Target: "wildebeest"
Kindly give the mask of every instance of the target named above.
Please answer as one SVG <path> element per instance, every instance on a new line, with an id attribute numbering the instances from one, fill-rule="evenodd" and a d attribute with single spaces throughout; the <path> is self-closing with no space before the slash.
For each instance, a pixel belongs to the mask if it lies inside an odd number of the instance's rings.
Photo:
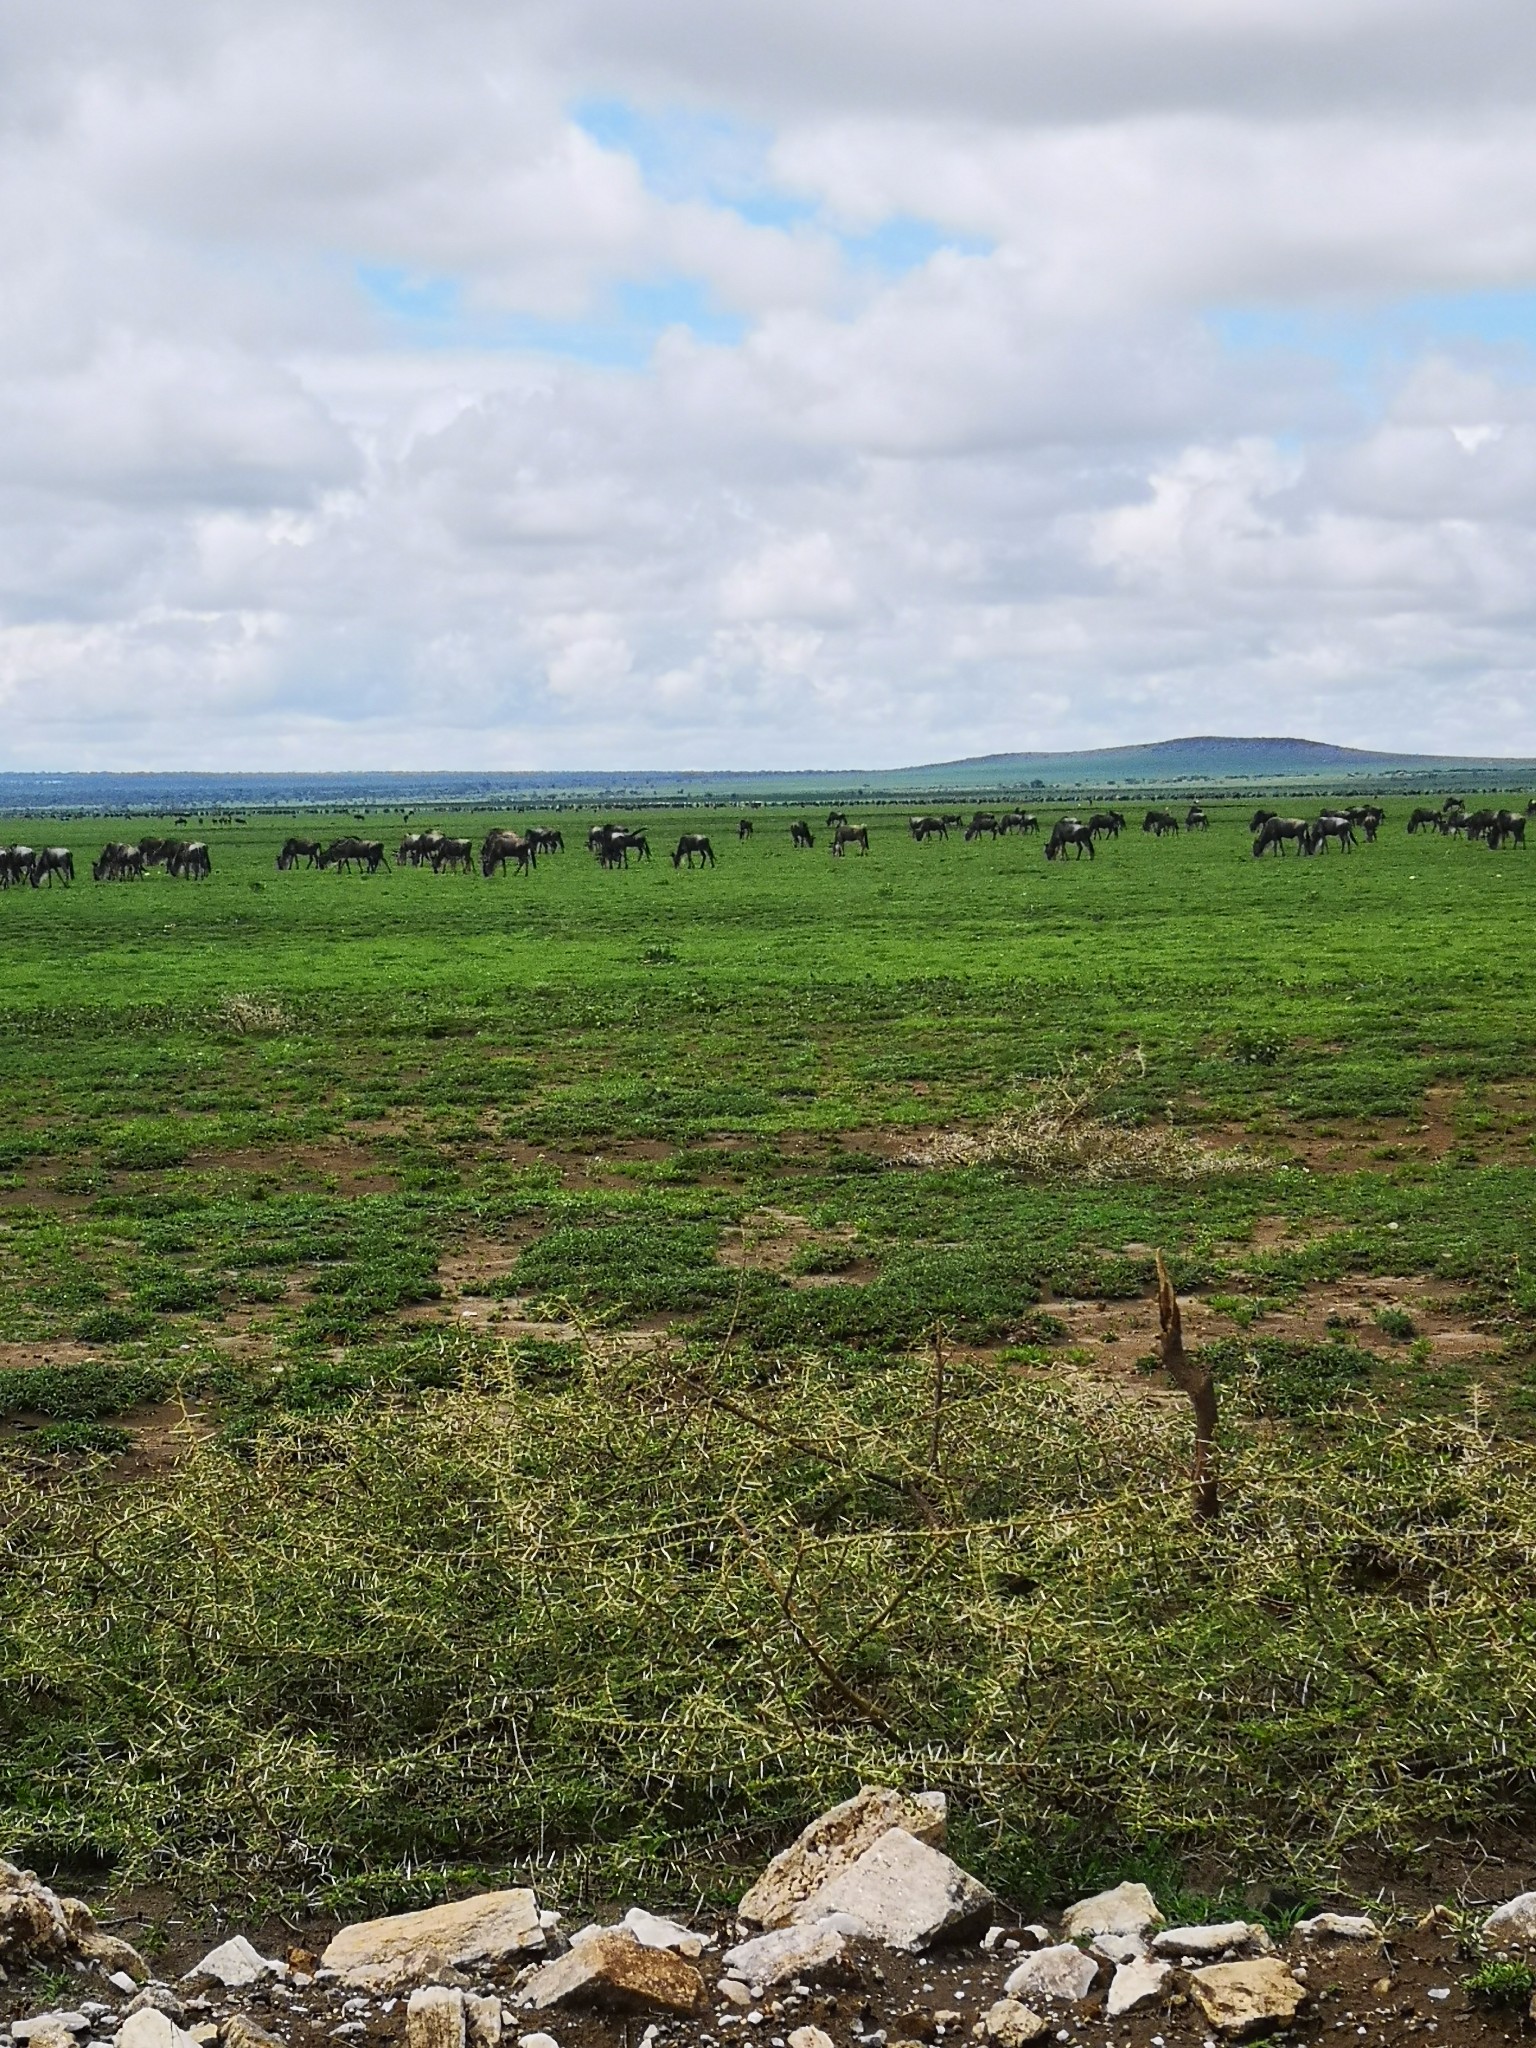
<path id="1" fill-rule="evenodd" d="M 692 869 L 696 855 L 703 864 L 713 867 L 716 863 L 710 840 L 705 834 L 682 834 L 672 856 L 673 869 L 679 868 L 686 858 L 687 865 Z"/>
<path id="2" fill-rule="evenodd" d="M 142 878 L 144 867 L 143 857 L 139 848 L 124 842 L 114 842 L 105 846 L 92 868 L 93 880 L 100 882 Z"/>
<path id="3" fill-rule="evenodd" d="M 1286 841 L 1296 843 L 1299 852 L 1307 851 L 1311 828 L 1308 821 L 1303 819 L 1286 819 L 1270 813 L 1258 829 L 1253 848 L 1254 857 L 1259 857 L 1272 846 L 1278 857 L 1282 857 Z"/>
<path id="4" fill-rule="evenodd" d="M 999 834 L 1004 835 L 1016 831 L 1022 835 L 1037 834 L 1040 829 L 1038 816 L 1018 809 L 1001 815 L 998 821 Z"/>
<path id="5" fill-rule="evenodd" d="M 429 850 L 428 859 L 434 873 L 451 872 L 458 869 L 467 874 L 473 874 L 473 844 L 470 839 L 458 837 L 443 837 Z"/>
<path id="6" fill-rule="evenodd" d="M 1490 850 L 1497 851 L 1508 841 L 1523 849 L 1525 845 L 1526 818 L 1506 809 L 1500 809 L 1493 823 L 1484 830 L 1483 839 Z"/>
<path id="7" fill-rule="evenodd" d="M 867 856 L 869 849 L 868 828 L 864 826 L 851 826 L 845 823 L 834 829 L 831 851 L 834 856 L 843 857 L 848 845 L 858 845 L 862 855 Z"/>
<path id="8" fill-rule="evenodd" d="M 335 840 L 321 852 L 316 861 L 317 867 L 348 870 L 355 865 L 361 871 L 373 875 L 381 865 L 387 869 L 389 865 L 382 841 L 366 842 L 354 836 L 345 836 Z"/>
<path id="9" fill-rule="evenodd" d="M 28 846 L 18 844 L 0 850 L 0 886 L 8 887 L 21 884 L 29 879 L 36 856 L 34 849 Z"/>
<path id="10" fill-rule="evenodd" d="M 1375 842 L 1377 831 L 1385 818 L 1385 813 L 1376 805 L 1352 806 L 1343 813 L 1363 834 L 1368 844 Z"/>
<path id="11" fill-rule="evenodd" d="M 304 860 L 312 868 L 316 865 L 321 851 L 321 842 L 291 836 L 285 840 L 276 860 L 276 866 L 279 872 L 286 872 L 298 866 Z"/>
<path id="12" fill-rule="evenodd" d="M 752 820 L 741 818 L 738 825 L 738 841 L 744 841 L 750 839 L 753 835 L 754 829 Z"/>
<path id="13" fill-rule="evenodd" d="M 1171 833 L 1177 837 L 1180 830 L 1179 822 L 1174 814 L 1167 809 L 1155 807 L 1147 810 L 1144 819 L 1142 829 L 1144 833 L 1152 833 L 1159 838 Z"/>
<path id="14" fill-rule="evenodd" d="M 909 817 L 909 830 L 914 841 L 922 843 L 932 837 L 938 837 L 947 840 L 948 830 L 941 816 L 930 815 Z"/>
<path id="15" fill-rule="evenodd" d="M 1095 840 L 1101 836 L 1117 839 L 1124 825 L 1124 819 L 1119 813 L 1112 811 L 1092 812 L 1087 822 L 1088 829 Z"/>
<path id="16" fill-rule="evenodd" d="M 1054 825 L 1044 849 L 1046 858 L 1051 861 L 1061 858 L 1069 845 L 1076 849 L 1076 858 L 1080 861 L 1085 850 L 1091 860 L 1095 858 L 1094 838 L 1088 826 L 1075 818 L 1063 818 Z"/>
<path id="17" fill-rule="evenodd" d="M 968 843 L 987 832 L 995 841 L 999 831 L 999 824 L 996 815 L 990 812 L 978 810 L 973 815 L 964 832 L 964 838 Z"/>
<path id="18" fill-rule="evenodd" d="M 611 824 L 592 828 L 588 838 L 589 849 L 596 855 L 601 866 L 608 868 L 628 865 L 628 855 L 632 850 L 640 858 L 650 860 L 650 852 L 647 835 L 643 832 L 628 830 L 617 825 Z"/>
<path id="19" fill-rule="evenodd" d="M 847 823 L 846 813 L 835 810 L 829 811 L 826 822 L 829 829 Z"/>
<path id="20" fill-rule="evenodd" d="M 797 850 L 808 850 L 814 848 L 814 838 L 811 830 L 805 820 L 796 820 L 789 828 L 793 848 Z"/>
<path id="21" fill-rule="evenodd" d="M 208 847 L 204 842 L 194 841 L 175 846 L 167 856 L 166 864 L 168 875 L 178 879 L 205 879 L 211 877 L 211 859 Z"/>
<path id="22" fill-rule="evenodd" d="M 490 878 L 510 860 L 515 864 L 519 872 L 526 876 L 536 865 L 536 851 L 530 837 L 524 838 L 512 830 L 492 829 L 486 835 L 481 848 L 481 869 L 484 877 Z"/>
<path id="23" fill-rule="evenodd" d="M 1199 804 L 1192 803 L 1188 808 L 1184 822 L 1185 830 L 1189 832 L 1209 830 L 1209 821 L 1207 813 Z"/>
<path id="24" fill-rule="evenodd" d="M 942 813 L 941 820 L 946 827 L 953 826 L 958 828 L 962 826 L 964 821 L 962 815 L 958 813 Z"/>
<path id="25" fill-rule="evenodd" d="M 1443 812 L 1420 805 L 1412 811 L 1406 827 L 1408 834 L 1412 835 L 1424 829 L 1439 828 L 1442 822 Z"/>
<path id="26" fill-rule="evenodd" d="M 534 826 L 529 828 L 526 837 L 535 854 L 548 854 L 564 851 L 564 842 L 562 832 L 557 828 L 543 828 Z"/>
<path id="27" fill-rule="evenodd" d="M 1337 840 L 1342 851 L 1349 852 L 1356 844 L 1352 821 L 1344 814 L 1324 812 L 1309 828 L 1305 849 L 1309 854 L 1326 852 L 1327 842 L 1331 839 Z"/>
<path id="28" fill-rule="evenodd" d="M 1270 810 L 1264 809 L 1257 809 L 1252 815 L 1249 828 L 1251 834 L 1259 832 L 1264 825 L 1275 818 L 1277 814 Z"/>
<path id="29" fill-rule="evenodd" d="M 48 847 L 37 851 L 30 869 L 30 885 L 36 889 L 46 877 L 50 888 L 56 877 L 68 885 L 74 881 L 74 869 L 72 855 L 69 849 L 61 847 Z"/>
<path id="30" fill-rule="evenodd" d="M 143 837 L 138 844 L 146 869 L 165 864 L 169 856 L 180 842 L 174 840 L 155 837 Z"/>
<path id="31" fill-rule="evenodd" d="M 1481 808 L 1460 820 L 1460 828 L 1469 840 L 1480 839 L 1497 821 L 1499 814 L 1494 808 Z"/>

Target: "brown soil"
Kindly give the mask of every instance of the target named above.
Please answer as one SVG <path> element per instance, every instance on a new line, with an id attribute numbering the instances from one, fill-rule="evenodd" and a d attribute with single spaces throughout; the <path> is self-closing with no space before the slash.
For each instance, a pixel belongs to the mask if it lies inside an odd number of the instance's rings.
<path id="1" fill-rule="evenodd" d="M 828 1273 L 790 1273 L 791 1262 L 806 1248 L 833 1248 L 849 1245 L 856 1235 L 852 1228 L 818 1229 L 802 1216 L 777 1207 L 765 1206 L 746 1218 L 741 1227 L 725 1230 L 718 1253 L 719 1262 L 731 1268 L 775 1274 L 801 1289 L 861 1283 L 873 1277 L 878 1268 L 866 1259 Z"/>
<path id="2" fill-rule="evenodd" d="M 1221 1126 L 1223 1139 L 1245 1144 L 1267 1163 L 1290 1163 L 1325 1172 L 1354 1172 L 1406 1162 L 1435 1163 L 1454 1154 L 1480 1164 L 1531 1164 L 1536 1118 L 1536 1085 L 1524 1080 L 1490 1084 L 1472 1101 L 1459 1083 L 1433 1086 L 1425 1090 L 1423 1114 L 1416 1119 L 1331 1117 L 1325 1124 L 1266 1126 L 1258 1132 L 1236 1122 Z"/>

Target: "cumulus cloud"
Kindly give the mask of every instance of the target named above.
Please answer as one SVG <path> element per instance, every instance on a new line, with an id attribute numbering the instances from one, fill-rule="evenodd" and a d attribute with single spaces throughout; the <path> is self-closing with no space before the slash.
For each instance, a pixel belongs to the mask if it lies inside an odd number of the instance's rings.
<path id="1" fill-rule="evenodd" d="M 61 0 L 0 30 L 0 715 L 9 765 L 855 764 L 1211 730 L 1305 730 L 1344 741 L 1536 751 L 1529 655 L 1536 515 L 1536 126 L 1529 118 L 1536 20 L 1513 0 L 1098 0 L 1044 14 L 972 0 L 774 0 L 660 0 L 641 15 L 615 1 L 309 0 Z"/>

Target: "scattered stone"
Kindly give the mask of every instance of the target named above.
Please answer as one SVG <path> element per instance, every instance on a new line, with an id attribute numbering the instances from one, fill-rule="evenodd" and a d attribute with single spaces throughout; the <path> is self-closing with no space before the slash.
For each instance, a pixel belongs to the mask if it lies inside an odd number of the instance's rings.
<path id="1" fill-rule="evenodd" d="M 985 2017 L 984 2026 L 987 2039 L 998 2044 L 998 2048 L 1028 2048 L 1051 2031 L 1050 2023 L 1015 1998 L 1003 1998 L 992 2004 Z"/>
<path id="2" fill-rule="evenodd" d="M 321 1958 L 321 1972 L 332 1971 L 350 1988 L 393 1989 L 431 1977 L 442 1978 L 446 1970 L 466 1965 L 501 1962 L 516 1956 L 543 1953 L 547 1945 L 534 1893 L 526 1888 L 485 1894 L 423 1910 L 354 1924 L 339 1931 Z"/>
<path id="3" fill-rule="evenodd" d="M 177 2025 L 168 2013 L 156 2006 L 145 2005 L 125 2018 L 117 2037 L 117 2048 L 193 2048 L 192 2036 Z"/>
<path id="4" fill-rule="evenodd" d="M 889 1830 L 898 1828 L 931 1847 L 943 1845 L 948 1810 L 943 1793 L 927 1793 L 911 1796 L 888 1788 L 866 1787 L 813 1821 L 789 1847 L 775 1856 L 737 1908 L 743 1920 L 768 1928 L 781 1926 L 798 1917 L 797 1908 L 855 1863 Z"/>
<path id="5" fill-rule="evenodd" d="M 1115 1966 L 1143 1959 L 1148 1954 L 1142 1937 L 1107 1933 L 1096 1936 L 1090 1944 L 1091 1954 Z"/>
<path id="6" fill-rule="evenodd" d="M 59 1896 L 31 1872 L 0 1859 L 0 1967 L 68 1959 L 94 1964 L 104 1971 L 124 1970 L 139 1982 L 150 1976 L 148 1965 L 131 1945 L 99 1930 L 90 1909 L 80 1900 Z"/>
<path id="7" fill-rule="evenodd" d="M 187 2018 L 187 2005 L 171 1986 L 157 1980 L 151 1980 L 138 1990 L 125 2009 L 124 2016 L 129 2017 L 142 2010 L 151 2009 L 165 2013 L 177 2026 L 184 2025 Z"/>
<path id="8" fill-rule="evenodd" d="M 465 2037 L 467 2048 L 500 2048 L 503 2031 L 503 2014 L 500 2000 L 497 1996 L 466 1993 L 464 1997 L 465 2025 Z"/>
<path id="9" fill-rule="evenodd" d="M 1497 1908 L 1484 1921 L 1482 1931 L 1485 1939 L 1497 1946 L 1536 1946 L 1536 1891 L 1526 1891 Z"/>
<path id="10" fill-rule="evenodd" d="M 114 1970 L 108 1974 L 107 1981 L 111 1986 L 125 1996 L 131 1996 L 136 1988 L 136 1980 L 132 1974 L 124 1970 Z"/>
<path id="11" fill-rule="evenodd" d="M 1169 1963 L 1143 1958 L 1123 1963 L 1117 1967 L 1106 1998 L 1105 2012 L 1107 2019 L 1115 2019 L 1163 1996 L 1173 1972 Z"/>
<path id="12" fill-rule="evenodd" d="M 546 2032 L 536 2031 L 519 2036 L 517 2048 L 560 2048 L 560 2044 L 556 2041 L 555 2037 Z"/>
<path id="13" fill-rule="evenodd" d="M 709 1944 L 707 1938 L 672 1920 L 652 1914 L 640 1907 L 632 1907 L 625 1915 L 621 1925 L 645 1946 L 671 1950 L 691 1959 L 697 1958 Z"/>
<path id="14" fill-rule="evenodd" d="M 1152 1947 L 1155 1954 L 1208 1960 L 1218 1958 L 1229 1952 L 1250 1955 L 1267 1955 L 1273 1953 L 1274 1945 L 1266 1930 L 1257 1923 L 1231 1921 L 1164 1929 L 1153 1936 Z"/>
<path id="15" fill-rule="evenodd" d="M 1062 1919 L 1063 1934 L 1068 1941 L 1106 1935 L 1143 1936 L 1162 1923 L 1163 1917 L 1152 1893 L 1141 1883 L 1128 1882 L 1079 1902 L 1068 1908 Z"/>
<path id="16" fill-rule="evenodd" d="M 227 2015 L 217 2030 L 217 2037 L 221 2048 L 282 2048 L 279 2038 L 261 2026 L 246 2013 L 238 2012 Z"/>
<path id="17" fill-rule="evenodd" d="M 213 2044 L 217 2042 L 219 2033 L 218 2024 L 211 2022 L 201 2022 L 188 2030 L 193 2040 L 199 2044 L 199 2048 L 213 2048 Z"/>
<path id="18" fill-rule="evenodd" d="M 566 1955 L 537 1969 L 521 1991 L 521 2004 L 536 2008 L 577 2005 L 653 2008 L 687 2014 L 698 2012 L 707 2002 L 703 1978 L 692 1965 L 666 1950 L 647 1947 L 624 1929 L 607 1929 L 571 1949 Z"/>
<path id="19" fill-rule="evenodd" d="M 58 2023 L 55 2018 L 45 2018 L 37 2024 L 36 2031 L 27 2039 L 27 2048 L 77 2048 L 76 2037 L 72 2031 Z"/>
<path id="20" fill-rule="evenodd" d="M 768 1987 L 802 1975 L 809 1980 L 826 1974 L 842 1963 L 848 1946 L 844 1931 L 835 1921 L 825 1920 L 817 1923 L 785 1927 L 760 1935 L 727 1951 L 723 1961 L 729 1976 L 745 1985 Z"/>
<path id="21" fill-rule="evenodd" d="M 1302 1939 L 1370 1942 L 1381 1940 L 1381 1929 L 1368 1915 L 1349 1915 L 1332 1912 L 1324 1912 L 1296 1923 L 1295 1931 Z"/>
<path id="22" fill-rule="evenodd" d="M 1075 2003 L 1085 1996 L 1099 1975 L 1099 1966 L 1095 1959 L 1069 1943 L 1043 1948 L 1028 1956 L 1007 1978 L 1004 1988 L 1007 1996 L 1031 2002 Z"/>
<path id="23" fill-rule="evenodd" d="M 262 1957 L 245 1935 L 235 1935 L 209 1952 L 192 1968 L 183 1974 L 182 1982 L 189 1982 L 199 1978 L 211 1978 L 231 1989 L 245 1989 L 272 1975 L 280 1974 L 284 1966 L 274 1960 Z"/>
<path id="24" fill-rule="evenodd" d="M 727 1976 L 720 1979 L 717 1986 L 718 1994 L 729 2003 L 743 2010 L 751 2005 L 751 1994 L 748 1984 L 737 1979 Z"/>
<path id="25" fill-rule="evenodd" d="M 1271 1956 L 1249 1961 L 1213 1965 L 1191 1973 L 1188 1981 L 1191 1993 L 1208 2024 L 1229 2037 L 1240 2038 L 1275 2025 L 1290 2024 L 1307 1996 L 1306 1988 L 1277 1957 Z"/>
<path id="26" fill-rule="evenodd" d="M 834 1913 L 848 1914 L 873 1938 L 899 1949 L 916 1952 L 943 1938 L 957 1939 L 986 1925 L 997 1902 L 991 1892 L 945 1854 L 897 1826 L 884 1831 L 868 1849 L 792 1910 L 795 1921 L 818 1920 Z"/>
<path id="27" fill-rule="evenodd" d="M 793 2030 L 788 2037 L 788 2048 L 835 2048 L 832 2039 L 822 2028 L 812 2025 L 806 2025 Z"/>
<path id="28" fill-rule="evenodd" d="M 407 2006 L 406 2033 L 408 2048 L 466 2048 L 466 2019 L 464 1993 L 458 1988 L 439 1985 L 431 1985 L 411 1990 Z"/>
<path id="29" fill-rule="evenodd" d="M 26 2042 L 45 2030 L 56 2029 L 71 2035 L 89 2032 L 90 2018 L 82 2011 L 56 2009 L 12 2022 L 10 2031 L 14 2040 Z"/>

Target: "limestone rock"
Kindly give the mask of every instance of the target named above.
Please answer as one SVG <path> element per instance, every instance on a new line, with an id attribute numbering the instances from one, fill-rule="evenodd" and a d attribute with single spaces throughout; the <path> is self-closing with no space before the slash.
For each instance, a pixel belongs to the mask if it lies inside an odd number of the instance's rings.
<path id="1" fill-rule="evenodd" d="M 788 2035 L 788 2048 L 834 2048 L 832 2038 L 822 2029 L 813 2025 L 807 2025 L 795 2029 Z"/>
<path id="2" fill-rule="evenodd" d="M 1377 1942 L 1381 1940 L 1381 1930 L 1369 1916 L 1324 1912 L 1296 1923 L 1295 1933 L 1304 1940 Z"/>
<path id="3" fill-rule="evenodd" d="M 723 1959 L 728 1976 L 750 1985 L 769 1987 L 800 1975 L 808 1979 L 824 1975 L 841 1964 L 848 1946 L 843 1929 L 830 1920 L 775 1929 L 730 1949 Z"/>
<path id="4" fill-rule="evenodd" d="M 795 1921 L 823 1919 L 832 1913 L 850 1915 L 869 1936 L 897 1949 L 916 1952 L 945 1937 L 956 1938 L 987 1926 L 997 1901 L 990 1892 L 946 1855 L 899 1827 L 886 1830 L 854 1861 L 793 1909 Z"/>
<path id="5" fill-rule="evenodd" d="M 932 1847 L 943 1846 L 948 1811 L 943 1794 L 908 1795 L 888 1788 L 863 1787 L 856 1795 L 827 1811 L 807 1826 L 793 1844 L 773 1858 L 759 1879 L 742 1898 L 738 1910 L 742 1919 L 771 1929 L 798 1917 L 796 1909 L 865 1853 L 885 1833 L 896 1827 Z"/>
<path id="6" fill-rule="evenodd" d="M 1105 2017 L 1112 2020 L 1163 1996 L 1173 1972 L 1171 1965 L 1147 1957 L 1118 1965 L 1109 1988 L 1105 2008 Z"/>
<path id="7" fill-rule="evenodd" d="M 391 1989 L 444 1973 L 444 1967 L 500 1962 L 511 1957 L 543 1953 L 547 1943 L 533 1891 L 514 1889 L 471 1897 L 437 1907 L 354 1924 L 340 1930 L 322 1955 L 321 1967 L 336 1971 L 342 1984 L 352 1989 Z"/>
<path id="8" fill-rule="evenodd" d="M 128 2016 L 124 2021 L 117 2036 L 117 2048 L 193 2048 L 193 2038 L 173 2021 L 167 2013 L 154 2006 L 145 2006 Z"/>
<path id="9" fill-rule="evenodd" d="M 261 2026 L 246 2013 L 236 2012 L 225 2017 L 218 2029 L 219 2048 L 283 2048 L 279 2038 Z"/>
<path id="10" fill-rule="evenodd" d="M 76 1937 L 73 1945 L 80 1956 L 93 1964 L 110 1977 L 125 1973 L 136 1985 L 146 1982 L 151 1974 L 148 1963 L 129 1942 L 92 1926 Z"/>
<path id="11" fill-rule="evenodd" d="M 1215 1965 L 1192 1972 L 1188 1980 L 1191 1993 L 1209 2026 L 1234 2039 L 1293 2021 L 1308 1993 L 1277 1956 Z"/>
<path id="12" fill-rule="evenodd" d="M 1495 1909 L 1483 1923 L 1483 1936 L 1497 1947 L 1536 1947 L 1536 1891 L 1528 1891 L 1521 1894 Z"/>
<path id="13" fill-rule="evenodd" d="M 86 2033 L 91 2025 L 88 2017 L 83 2011 L 55 2009 L 11 2022 L 10 2031 L 14 2040 L 25 2043 L 46 2031 L 61 2032 L 70 2036 Z"/>
<path id="14" fill-rule="evenodd" d="M 639 1907 L 632 1907 L 625 1915 L 621 1925 L 645 1946 L 671 1950 L 695 1960 L 709 1944 L 706 1937 L 669 1919 L 654 1915 Z"/>
<path id="15" fill-rule="evenodd" d="M 695 1967 L 667 1950 L 647 1947 L 625 1929 L 607 1929 L 571 1949 L 566 1955 L 539 1968 L 521 1990 L 521 2004 L 538 2009 L 571 2005 L 655 2009 L 693 2015 L 706 2004 L 705 1982 Z"/>
<path id="16" fill-rule="evenodd" d="M 481 1995 L 471 1992 L 464 1995 L 465 2029 L 466 2048 L 500 2048 L 503 2031 L 503 2011 L 500 1999 L 493 1995 Z"/>
<path id="17" fill-rule="evenodd" d="M 559 2048 L 559 2044 L 554 2037 L 546 2032 L 536 2031 L 524 2034 L 518 2037 L 517 2048 Z"/>
<path id="18" fill-rule="evenodd" d="M 0 1964 L 24 1964 L 36 1958 L 64 1955 L 70 1947 L 69 1929 L 56 1894 L 32 1873 L 0 1860 Z"/>
<path id="19" fill-rule="evenodd" d="M 987 2040 L 997 2043 L 999 2048 L 1027 2048 L 1051 2032 L 1050 2023 L 1016 1999 L 1004 1998 L 995 2002 L 988 2010 L 984 2023 Z"/>
<path id="20" fill-rule="evenodd" d="M 184 2025 L 187 2018 L 186 2006 L 176 1991 L 169 1985 L 157 1980 L 151 1980 L 143 1985 L 134 1995 L 124 2009 L 125 2018 L 145 2009 L 153 2009 L 164 2013 L 178 2026 Z"/>
<path id="21" fill-rule="evenodd" d="M 1162 1923 L 1163 1916 L 1151 1891 L 1141 1883 L 1128 1882 L 1079 1902 L 1068 1908 L 1062 1919 L 1063 1935 L 1068 1941 L 1104 1935 L 1141 1937 Z"/>
<path id="22" fill-rule="evenodd" d="M 26 2037 L 27 2048 L 78 2048 L 76 2035 L 51 2015 L 36 2022 L 34 2031 Z"/>
<path id="23" fill-rule="evenodd" d="M 200 1978 L 211 1978 L 230 1989 L 248 1988 L 269 1976 L 280 1974 L 284 1967 L 274 1960 L 263 1957 L 244 1935 L 235 1935 L 209 1952 L 191 1969 L 184 1973 L 182 1981 L 187 1982 Z"/>
<path id="24" fill-rule="evenodd" d="M 1146 1958 L 1147 1950 L 1144 1940 L 1138 1936 L 1105 1933 L 1094 1937 L 1090 1945 L 1090 1952 L 1100 1959 L 1116 1966 Z"/>
<path id="25" fill-rule="evenodd" d="M 408 2048 L 466 2048 L 466 2021 L 464 1995 L 458 1988 L 434 1985 L 412 1989 L 407 2005 L 406 2034 Z"/>
<path id="26" fill-rule="evenodd" d="M 1246 1955 L 1265 1955 L 1273 1953 L 1273 1944 L 1266 1930 L 1256 1923 L 1233 1921 L 1164 1929 L 1153 1937 L 1152 1946 L 1157 1955 L 1213 1960 L 1231 1952 Z"/>
<path id="27" fill-rule="evenodd" d="M 1091 1957 L 1069 1943 L 1042 1949 L 1028 1956 L 1007 1978 L 1004 1988 L 1007 1996 L 1033 2003 L 1075 2003 L 1085 1996 L 1099 1975 L 1099 1964 Z"/>

